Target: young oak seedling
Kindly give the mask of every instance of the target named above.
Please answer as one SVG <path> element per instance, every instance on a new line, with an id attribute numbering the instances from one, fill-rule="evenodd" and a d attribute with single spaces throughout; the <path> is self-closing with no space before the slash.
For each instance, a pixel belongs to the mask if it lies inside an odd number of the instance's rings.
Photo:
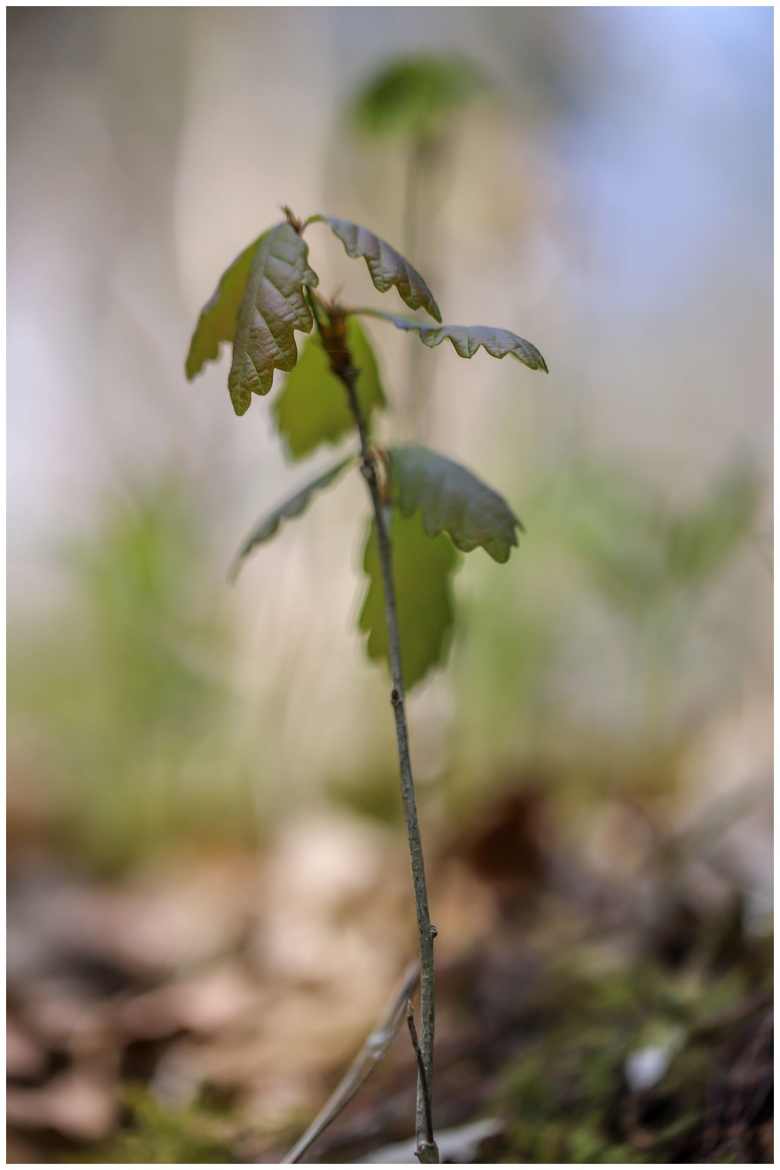
<path id="1" fill-rule="evenodd" d="M 405 710 L 405 693 L 446 655 L 452 621 L 451 579 L 459 554 L 481 547 L 497 562 L 507 562 L 520 523 L 504 499 L 463 466 L 425 447 L 407 444 L 382 448 L 371 442 L 372 415 L 387 405 L 371 345 L 357 318 L 367 316 L 413 334 L 431 349 L 447 339 L 462 358 L 471 358 L 481 346 L 496 359 L 511 355 L 532 370 L 548 370 L 537 347 L 506 329 L 442 324 L 440 310 L 426 282 L 405 258 L 372 232 L 349 221 L 320 213 L 300 221 L 285 207 L 285 219 L 254 240 L 226 270 L 198 319 L 186 360 L 186 377 L 195 378 L 207 361 L 218 358 L 221 342 L 233 343 L 228 392 L 237 416 L 249 410 L 253 396 L 270 392 L 276 369 L 288 375 L 272 411 L 289 457 L 303 458 L 324 442 L 334 443 L 354 429 L 360 449 L 311 481 L 266 516 L 247 537 L 235 561 L 234 574 L 247 555 L 274 535 L 282 522 L 303 513 L 313 494 L 335 482 L 350 466 L 360 466 L 373 508 L 363 557 L 369 585 L 359 619 L 370 658 L 386 660 L 390 673 L 403 805 L 408 836 L 419 938 L 421 1032 L 418 1051 L 417 1156 L 421 1162 L 438 1162 L 431 1115 L 434 1031 L 434 929 L 430 917 Z M 375 288 L 384 293 L 394 287 L 410 310 L 424 310 L 437 324 L 367 308 L 350 308 L 320 297 L 304 233 L 319 223 L 330 228 L 352 258 L 363 258 Z M 295 330 L 312 335 L 297 353 Z"/>

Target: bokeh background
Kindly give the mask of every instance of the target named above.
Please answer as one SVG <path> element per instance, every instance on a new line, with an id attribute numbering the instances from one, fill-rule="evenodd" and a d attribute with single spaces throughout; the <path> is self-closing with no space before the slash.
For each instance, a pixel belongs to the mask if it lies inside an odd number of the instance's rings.
<path id="1" fill-rule="evenodd" d="M 498 1010 L 524 982 L 532 935 L 546 958 L 585 944 L 573 925 L 635 957 L 663 925 L 701 980 L 685 1002 L 701 1003 L 713 976 L 697 949 L 701 924 L 736 922 L 740 943 L 727 962 L 733 1003 L 742 1003 L 769 920 L 771 740 L 772 11 L 757 9 L 55 9 L 8 11 L 8 691 L 9 971 L 15 1059 L 9 1112 L 18 1159 L 120 1149 L 125 1160 L 188 1160 L 190 1139 L 210 1151 L 275 1149 L 307 1119 L 388 994 L 415 946 L 385 677 L 366 657 L 355 622 L 365 584 L 359 567 L 367 507 L 359 477 L 348 477 L 261 550 L 231 588 L 225 570 L 249 526 L 312 471 L 286 462 L 265 399 L 237 420 L 226 396 L 226 358 L 188 385 L 182 365 L 196 315 L 228 261 L 288 204 L 302 217 L 320 209 L 365 223 L 408 252 L 434 289 L 446 319 L 511 327 L 540 346 L 551 368 L 546 378 L 513 363 L 426 349 L 369 322 L 390 401 L 379 435 L 423 439 L 480 472 L 509 499 L 528 529 L 506 567 L 475 551 L 456 575 L 457 628 L 447 665 L 410 696 L 411 731 L 444 971 L 489 958 L 498 923 L 513 924 L 488 984 L 495 1036 L 516 1037 L 441 1106 L 449 1125 L 494 1111 L 523 1043 Z M 430 103 L 388 90 L 368 118 L 366 89 L 392 59 L 432 54 L 469 85 L 429 127 Z M 308 238 L 324 292 L 391 309 L 322 227 Z M 358 1144 L 406 1134 L 407 1114 L 381 1116 L 364 1104 L 343 1129 Z M 610 1140 L 588 1114 L 587 1138 L 561 1160 L 591 1160 Z M 534 1132 L 513 1129 L 505 1101 L 514 1160 L 544 1160 Z M 444 994 L 443 1053 L 462 1016 Z M 621 1151 L 641 1161 L 633 1131 L 620 1132 Z M 663 987 L 680 972 L 656 951 Z M 548 1128 L 572 1103 L 546 1102 Z M 646 1043 L 623 1027 L 626 1053 Z M 401 1103 L 407 1055 L 396 1057 Z"/>

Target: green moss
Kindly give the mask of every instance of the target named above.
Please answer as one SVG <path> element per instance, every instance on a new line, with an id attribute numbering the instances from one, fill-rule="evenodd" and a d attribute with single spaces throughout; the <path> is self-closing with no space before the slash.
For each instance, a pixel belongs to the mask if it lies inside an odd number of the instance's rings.
<path id="1" fill-rule="evenodd" d="M 566 1024 L 520 1060 L 507 1075 L 503 1097 L 503 1111 L 513 1117 L 510 1142 L 519 1159 L 537 1162 L 574 1162 L 579 1163 L 624 1160 L 613 1146 L 606 1124 L 626 1053 L 626 1041 L 622 1035 L 610 1037 L 602 1028 L 592 1028 L 578 1034 Z"/>
<path id="2" fill-rule="evenodd" d="M 124 1097 L 127 1114 L 126 1122 L 113 1139 L 94 1150 L 88 1160 L 94 1163 L 221 1163 L 234 1161 L 229 1142 L 224 1119 L 217 1114 L 198 1107 L 179 1110 L 168 1109 L 157 1101 L 148 1091 L 139 1086 L 127 1086 Z"/>
<path id="3" fill-rule="evenodd" d="M 744 1003 L 749 984 L 739 967 L 717 977 L 698 969 L 675 973 L 650 961 L 630 963 L 623 970 L 605 969 L 596 951 L 573 970 L 563 965 L 549 980 L 546 993 L 555 1009 L 553 1026 L 533 1036 L 507 1071 L 495 1105 L 508 1122 L 509 1149 L 503 1161 L 583 1163 L 680 1161 L 680 1152 L 695 1144 L 704 1127 L 713 1072 L 720 1064 L 726 1022 L 736 1005 Z M 669 1054 L 669 1063 L 660 1081 L 641 1094 L 632 1094 L 624 1077 L 628 1055 L 648 1046 L 659 1046 Z"/>

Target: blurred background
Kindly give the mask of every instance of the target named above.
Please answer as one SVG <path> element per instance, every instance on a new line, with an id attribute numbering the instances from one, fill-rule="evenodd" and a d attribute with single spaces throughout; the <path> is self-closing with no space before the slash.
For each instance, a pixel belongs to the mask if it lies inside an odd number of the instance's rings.
<path id="1" fill-rule="evenodd" d="M 378 425 L 382 439 L 418 438 L 472 467 L 507 497 L 528 530 L 506 567 L 475 551 L 455 577 L 456 631 L 447 663 L 410 696 L 409 714 L 441 967 L 439 1125 L 495 1120 L 489 1161 L 771 1161 L 767 1079 L 771 834 L 772 11 L 759 9 L 55 9 L 8 11 L 8 937 L 11 1160 L 214 1161 L 277 1158 L 321 1103 L 414 954 L 415 936 L 386 677 L 366 656 L 355 620 L 366 585 L 360 568 L 367 500 L 358 476 L 347 477 L 257 553 L 231 588 L 226 567 L 253 521 L 334 457 L 321 449 L 307 469 L 287 463 L 265 399 L 237 420 L 226 397 L 227 356 L 188 385 L 182 366 L 196 316 L 228 262 L 288 204 L 302 217 L 320 210 L 365 223 L 405 252 L 430 282 L 447 320 L 506 326 L 537 343 L 550 364 L 549 378 L 481 353 L 469 363 L 368 322 L 391 406 Z M 320 1161 L 356 1158 L 410 1133 L 413 1067 L 404 1041 L 319 1147 Z M 324 294 L 395 310 L 321 226 L 306 234 Z M 479 1149 L 462 1147 L 454 1161 L 480 1161 Z"/>

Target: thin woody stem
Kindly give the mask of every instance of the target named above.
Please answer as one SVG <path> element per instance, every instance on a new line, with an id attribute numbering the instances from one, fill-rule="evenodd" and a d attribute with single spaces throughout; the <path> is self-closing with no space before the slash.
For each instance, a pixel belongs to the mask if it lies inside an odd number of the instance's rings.
<path id="1" fill-rule="evenodd" d="M 333 371 L 343 384 L 359 435 L 361 455 L 361 470 L 367 485 L 374 513 L 384 591 L 384 603 L 392 684 L 391 699 L 395 722 L 402 796 L 408 839 L 419 936 L 421 1004 L 421 1036 L 420 1047 L 424 1072 L 418 1075 L 416 1116 L 417 1156 L 421 1162 L 439 1162 L 438 1151 L 435 1142 L 429 1139 L 435 1012 L 434 940 L 437 932 L 430 919 L 423 851 L 417 811 L 406 717 L 396 597 L 392 565 L 392 549 L 388 526 L 389 510 L 383 502 L 376 461 L 358 399 L 356 387 L 358 371 L 354 368 L 346 343 L 344 314 L 330 307 L 329 324 L 325 322 L 313 295 L 311 299 L 316 322 Z"/>

